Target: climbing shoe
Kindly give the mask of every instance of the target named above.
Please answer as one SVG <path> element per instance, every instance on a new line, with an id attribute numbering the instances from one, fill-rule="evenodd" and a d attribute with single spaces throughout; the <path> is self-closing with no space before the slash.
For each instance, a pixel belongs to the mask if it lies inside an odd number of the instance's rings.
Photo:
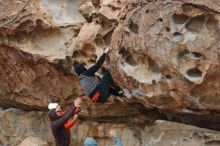
<path id="1" fill-rule="evenodd" d="M 121 95 L 121 98 L 124 94 L 123 88 L 119 86 L 115 86 L 114 88 L 118 93 L 120 97 Z"/>

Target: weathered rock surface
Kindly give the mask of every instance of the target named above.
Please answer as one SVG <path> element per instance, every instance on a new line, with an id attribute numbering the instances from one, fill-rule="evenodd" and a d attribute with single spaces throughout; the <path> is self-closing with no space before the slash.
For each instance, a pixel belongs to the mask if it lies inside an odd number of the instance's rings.
<path id="1" fill-rule="evenodd" d="M 212 0 L 213 4 L 206 4 L 209 2 L 205 0 L 200 2 L 188 1 L 158 1 L 144 4 L 140 1 L 127 6 L 127 12 L 115 30 L 112 37 L 112 45 L 114 49 L 111 55 L 111 62 L 109 65 L 115 78 L 121 83 L 129 89 L 131 94 L 135 97 L 135 101 L 142 102 L 145 107 L 155 107 L 162 111 L 172 111 L 172 113 L 188 115 L 197 115 L 193 120 L 201 123 L 207 120 L 213 119 L 217 123 L 219 120 L 219 106 L 218 102 L 220 97 L 219 90 L 219 65 L 219 45 L 219 10 L 215 8 L 220 3 Z M 170 113 L 169 116 L 173 117 Z M 210 115 L 215 115 L 214 117 Z"/>
<path id="2" fill-rule="evenodd" d="M 33 137 L 29 137 L 25 139 L 17 146 L 48 146 L 47 142 L 45 142 L 38 138 Z"/>
<path id="3" fill-rule="evenodd" d="M 144 126 L 158 119 L 170 120 L 213 129 L 220 129 L 220 108 L 219 104 L 220 94 L 220 45 L 219 40 L 220 2 L 216 0 L 178 0 L 174 1 L 132 0 L 80 0 L 70 1 L 66 0 L 16 1 L 2 0 L 0 4 L 0 105 L 5 108 L 15 107 L 25 110 L 46 110 L 48 102 L 47 98 L 49 94 L 55 95 L 59 103 L 64 106 L 69 106 L 77 95 L 83 97 L 83 110 L 80 116 L 85 120 L 95 122 L 110 122 L 126 124 L 125 128 L 133 125 Z M 118 100 L 110 99 L 105 105 L 93 104 L 87 99 L 80 86 L 77 78 L 65 58 L 70 55 L 73 60 L 84 63 L 91 67 L 107 46 L 111 46 L 113 50 L 106 60 L 105 67 L 109 69 L 117 81 L 125 90 L 125 95 L 129 100 L 129 104 Z M 209 140 L 213 142 L 191 140 L 183 140 L 184 144 L 211 145 L 218 145 L 219 141 Z M 152 139 L 152 145 L 163 145 L 156 142 Z M 178 141 L 173 144 L 181 145 L 183 141 Z M 162 135 L 163 139 L 167 140 L 170 138 Z M 148 144 L 144 139 L 143 143 Z"/>
<path id="4" fill-rule="evenodd" d="M 95 138 L 101 146 L 113 145 L 113 141 L 108 137 L 108 129 L 115 129 L 122 140 L 124 146 L 129 146 L 181 146 L 193 146 L 197 145 L 210 146 L 216 146 L 220 144 L 220 132 L 205 129 L 173 122 L 162 121 L 160 120 L 155 122 L 153 125 L 149 126 L 138 127 L 137 125 L 129 126 L 124 124 L 102 123 L 88 121 L 79 119 L 76 125 L 72 129 L 72 138 L 71 136 L 73 146 L 81 146 L 86 136 L 91 136 Z M 0 119 L 1 129 L 0 144 L 5 145 L 16 146 L 14 145 L 23 146 L 54 146 L 53 139 L 46 113 L 40 112 L 26 112 L 16 109 L 1 110 L 0 111 Z"/>
<path id="5" fill-rule="evenodd" d="M 58 96 L 62 95 L 62 97 L 67 98 L 72 94 L 72 90 L 76 87 L 74 83 L 74 78 L 69 75 L 65 76 L 61 73 L 57 71 L 55 66 L 50 63 L 46 60 L 39 56 L 34 56 L 27 53 L 22 52 L 15 48 L 4 45 L 0 45 L 0 58 L 1 56 L 0 65 L 1 71 L 0 75 L 1 79 L 1 83 L 0 93 L 1 101 L 0 105 L 4 107 L 12 107 L 14 106 L 21 107 L 28 110 L 33 109 L 41 109 L 45 108 L 48 103 L 47 98 L 49 93 Z"/>
<path id="6" fill-rule="evenodd" d="M 216 132 L 195 127 L 176 123 L 170 122 L 160 121 L 156 121 L 156 123 L 151 127 L 149 127 L 145 128 L 145 134 L 143 135 L 144 139 L 143 144 L 145 146 L 171 146 L 169 145 L 178 146 L 196 146 L 196 145 L 200 146 L 204 146 L 209 145 L 216 146 L 220 144 L 219 138 L 220 138 L 219 132 Z"/>
<path id="7" fill-rule="evenodd" d="M 38 144 L 43 143 L 43 141 L 45 141 L 52 142 L 53 138 L 50 132 L 51 132 L 49 125 L 48 119 L 45 113 L 39 112 L 32 112 L 26 113 L 21 110 L 13 108 L 9 108 L 11 109 L 4 110 L 0 109 L 0 120 L 1 124 L 0 135 L 0 144 L 6 144 L 14 146 L 12 145 L 17 145 L 21 143 L 23 143 L 20 145 L 24 145 L 26 143 L 30 143 L 32 142 L 33 144 L 39 142 Z M 36 140 L 38 139 L 36 138 L 40 139 L 42 140 Z"/>
<path id="8" fill-rule="evenodd" d="M 57 59 L 62 59 L 66 56 L 72 54 L 74 47 L 75 39 L 82 24 L 86 21 L 78 11 L 77 8 L 80 2 L 79 0 L 73 1 L 69 1 L 48 0 L 44 1 L 30 1 L 24 10 L 25 1 L 10 2 L 12 1 L 6 1 L 0 6 L 3 13 L 0 17 L 1 20 L 5 20 L 0 24 L 1 33 L 0 31 L 1 36 L 0 39 L 2 43 L 19 48 L 20 50 L 34 54 L 40 55 L 46 58 L 51 61 Z M 23 10 L 22 12 L 18 13 L 18 10 Z"/>

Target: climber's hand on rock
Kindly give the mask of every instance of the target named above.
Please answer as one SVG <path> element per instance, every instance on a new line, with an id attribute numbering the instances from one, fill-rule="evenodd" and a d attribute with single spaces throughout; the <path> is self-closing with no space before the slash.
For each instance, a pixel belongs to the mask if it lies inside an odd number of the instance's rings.
<path id="1" fill-rule="evenodd" d="M 75 114 L 74 117 L 74 119 L 77 119 L 78 118 L 78 114 Z"/>
<path id="2" fill-rule="evenodd" d="M 81 107 L 81 99 L 78 97 L 77 97 L 74 102 L 74 106 L 77 107 Z"/>
<path id="3" fill-rule="evenodd" d="M 112 139 L 112 137 L 116 137 L 117 135 L 116 131 L 113 129 L 109 131 L 109 135 Z"/>
<path id="4" fill-rule="evenodd" d="M 108 54 L 111 50 L 112 49 L 108 47 L 108 48 L 105 49 L 104 53 Z"/>

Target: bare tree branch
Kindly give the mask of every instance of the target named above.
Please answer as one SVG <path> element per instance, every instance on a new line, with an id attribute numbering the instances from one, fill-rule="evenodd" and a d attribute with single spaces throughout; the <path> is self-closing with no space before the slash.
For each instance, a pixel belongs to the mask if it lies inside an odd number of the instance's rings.
<path id="1" fill-rule="evenodd" d="M 14 22 L 24 10 L 25 9 L 28 4 L 29 6 L 29 4 L 31 0 L 28 0 L 22 8 L 18 13 L 18 14 L 13 17 L 6 22 L 0 25 L 0 28 Z"/>

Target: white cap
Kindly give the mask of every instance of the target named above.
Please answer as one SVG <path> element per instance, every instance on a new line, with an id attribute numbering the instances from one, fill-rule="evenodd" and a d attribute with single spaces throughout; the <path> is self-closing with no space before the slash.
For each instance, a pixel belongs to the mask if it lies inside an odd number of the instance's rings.
<path id="1" fill-rule="evenodd" d="M 49 103 L 48 108 L 49 110 L 57 108 L 58 104 L 59 103 Z"/>

